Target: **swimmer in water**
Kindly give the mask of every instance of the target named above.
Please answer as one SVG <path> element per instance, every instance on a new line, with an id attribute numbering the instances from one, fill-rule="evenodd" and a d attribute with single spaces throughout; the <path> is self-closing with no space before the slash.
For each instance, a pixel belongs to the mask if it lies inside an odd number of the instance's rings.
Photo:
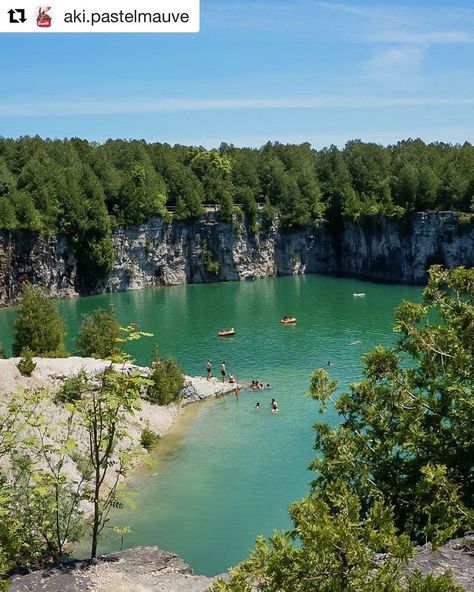
<path id="1" fill-rule="evenodd" d="M 260 411 L 260 404 L 258 401 L 255 406 L 255 410 L 258 411 Z"/>

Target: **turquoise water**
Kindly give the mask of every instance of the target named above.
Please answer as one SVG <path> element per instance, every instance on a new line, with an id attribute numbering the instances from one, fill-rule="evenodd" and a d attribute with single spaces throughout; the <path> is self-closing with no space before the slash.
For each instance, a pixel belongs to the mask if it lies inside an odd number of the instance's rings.
<path id="1" fill-rule="evenodd" d="M 72 350 L 76 331 L 82 315 L 99 306 L 115 305 L 121 323 L 138 322 L 143 329 L 154 333 L 156 337 L 135 343 L 132 352 L 139 363 L 148 363 L 154 340 L 159 342 L 163 354 L 171 353 L 180 361 L 186 373 L 205 375 L 206 357 L 212 358 L 216 375 L 221 361 L 241 380 L 260 379 L 273 385 L 269 391 L 242 391 L 238 401 L 233 395 L 191 406 L 170 435 L 162 440 L 154 470 L 141 470 L 133 479 L 137 492 L 137 510 L 115 516 L 115 524 L 131 526 L 133 533 L 125 538 L 125 546 L 155 544 L 178 553 L 199 573 L 211 575 L 221 572 L 246 557 L 258 534 L 270 535 L 273 529 L 288 528 L 287 506 L 306 494 L 312 475 L 305 469 L 314 454 L 312 426 L 318 417 L 315 403 L 305 396 L 313 369 L 323 366 L 344 386 L 360 377 L 360 356 L 377 344 L 393 343 L 394 308 L 403 299 L 420 300 L 421 289 L 409 286 L 389 285 L 313 275 L 262 280 L 254 282 L 183 286 L 139 292 L 106 295 L 58 302 L 58 307 L 68 326 L 68 347 Z M 14 316 L 14 310 L 0 311 L 0 341 L 10 346 L 9 324 Z M 234 338 L 217 338 L 217 331 L 231 326 L 238 330 Z M 298 317 L 297 326 L 281 326 L 279 320 L 284 314 Z M 121 542 L 113 535 L 103 543 L 103 550 L 117 549 Z M 280 414 L 270 413 L 271 397 L 277 398 Z M 366 298 L 354 299 L 353 292 L 366 292 Z M 257 399 L 262 405 L 258 414 L 254 408 Z"/>

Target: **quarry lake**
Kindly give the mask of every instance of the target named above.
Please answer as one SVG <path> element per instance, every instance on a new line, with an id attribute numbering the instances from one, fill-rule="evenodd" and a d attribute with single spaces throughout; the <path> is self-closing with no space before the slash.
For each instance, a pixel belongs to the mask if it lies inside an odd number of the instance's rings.
<path id="1" fill-rule="evenodd" d="M 137 322 L 141 329 L 154 333 L 154 337 L 136 342 L 130 351 L 139 364 L 149 364 L 154 341 L 159 343 L 162 355 L 173 354 L 188 375 L 205 375 L 206 358 L 212 358 L 214 374 L 218 376 L 221 360 L 240 382 L 260 379 L 272 387 L 263 391 L 243 390 L 238 398 L 232 395 L 189 406 L 168 435 L 162 439 L 152 468 L 141 467 L 130 480 L 137 491 L 135 511 L 123 511 L 114 517 L 114 526 L 130 526 L 133 532 L 125 537 L 125 546 L 156 545 L 179 554 L 198 573 L 212 575 L 222 572 L 246 557 L 258 534 L 270 535 L 272 530 L 290 528 L 287 510 L 289 504 L 305 495 L 312 477 L 306 466 L 315 454 L 312 426 L 318 418 L 317 404 L 306 396 L 313 369 L 324 366 L 343 389 L 361 377 L 361 355 L 378 344 L 392 344 L 396 338 L 392 331 L 395 307 L 404 299 L 420 300 L 422 289 L 410 286 L 377 284 L 355 280 L 310 275 L 243 282 L 180 286 L 137 292 L 117 293 L 57 302 L 68 328 L 67 345 L 71 352 L 82 316 L 96 308 L 114 304 L 121 324 Z M 0 339 L 10 352 L 13 309 L 0 311 Z M 103 543 L 101 552 L 120 548 L 120 537 L 112 533 Z M 231 327 L 237 329 L 234 337 L 218 338 L 217 331 Z M 296 326 L 284 326 L 278 321 L 285 315 L 297 317 Z M 277 399 L 280 412 L 272 415 L 270 405 L 271 398 Z M 337 421 L 334 415 L 328 414 L 327 421 Z M 365 297 L 355 298 L 353 293 L 365 293 Z M 260 412 L 254 411 L 257 400 L 261 406 Z"/>

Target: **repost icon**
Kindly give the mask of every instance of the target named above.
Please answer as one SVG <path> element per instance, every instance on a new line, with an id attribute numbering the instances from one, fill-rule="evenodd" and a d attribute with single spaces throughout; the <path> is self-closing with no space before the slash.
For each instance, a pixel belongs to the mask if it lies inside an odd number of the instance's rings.
<path id="1" fill-rule="evenodd" d="M 16 24 L 23 23 L 27 20 L 25 14 L 25 9 L 11 9 L 8 11 L 9 17 L 9 22 L 12 24 Z"/>

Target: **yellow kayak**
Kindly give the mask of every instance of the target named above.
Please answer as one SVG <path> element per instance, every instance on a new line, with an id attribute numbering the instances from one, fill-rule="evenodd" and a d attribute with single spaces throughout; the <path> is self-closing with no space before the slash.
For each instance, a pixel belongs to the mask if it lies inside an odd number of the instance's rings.
<path id="1" fill-rule="evenodd" d="M 232 329 L 225 330 L 218 332 L 218 336 L 222 337 L 229 336 L 233 336 L 236 332 L 234 328 L 230 328 Z"/>

